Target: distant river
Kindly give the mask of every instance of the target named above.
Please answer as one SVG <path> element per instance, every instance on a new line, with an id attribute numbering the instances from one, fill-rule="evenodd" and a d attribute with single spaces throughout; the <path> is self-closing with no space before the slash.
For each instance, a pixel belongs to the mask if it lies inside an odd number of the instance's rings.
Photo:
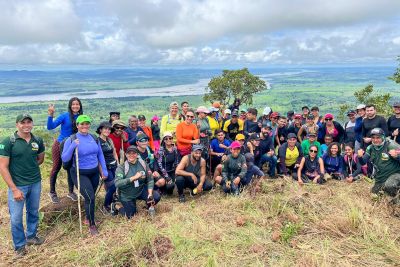
<path id="1" fill-rule="evenodd" d="M 139 96 L 169 96 L 192 95 L 201 95 L 205 93 L 205 89 L 210 79 L 201 79 L 197 82 L 192 84 L 179 85 L 166 87 L 154 88 L 141 88 L 133 89 L 111 90 L 102 90 L 86 91 L 67 93 L 47 94 L 20 96 L 15 96 L 0 97 L 0 103 L 32 102 L 37 101 L 45 101 L 68 100 L 72 97 L 76 96 L 82 99 L 112 98 Z"/>

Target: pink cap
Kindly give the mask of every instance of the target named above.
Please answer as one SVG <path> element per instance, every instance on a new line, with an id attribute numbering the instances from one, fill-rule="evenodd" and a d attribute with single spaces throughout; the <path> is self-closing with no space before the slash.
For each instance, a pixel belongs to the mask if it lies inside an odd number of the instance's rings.
<path id="1" fill-rule="evenodd" d="M 150 119 L 153 121 L 158 121 L 161 119 L 156 115 L 155 115 Z"/>
<path id="2" fill-rule="evenodd" d="M 231 143 L 230 148 L 232 149 L 241 148 L 241 146 L 240 142 L 236 141 L 235 141 Z"/>
<path id="3" fill-rule="evenodd" d="M 327 113 L 324 117 L 326 119 L 334 119 L 334 117 L 331 113 Z"/>

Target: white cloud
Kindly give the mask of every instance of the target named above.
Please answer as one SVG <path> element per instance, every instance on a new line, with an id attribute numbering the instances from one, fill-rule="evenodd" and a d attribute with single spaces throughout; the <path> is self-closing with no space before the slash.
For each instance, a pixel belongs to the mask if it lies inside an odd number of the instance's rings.
<path id="1" fill-rule="evenodd" d="M 80 20 L 74 11 L 72 2 L 68 0 L 45 0 L 41 1 L 23 0 L 17 0 L 13 1 L 5 0 L 0 0 L 0 44 L 9 44 L 46 43 L 54 43 L 58 42 L 65 43 L 71 43 L 79 37 L 80 27 Z"/>

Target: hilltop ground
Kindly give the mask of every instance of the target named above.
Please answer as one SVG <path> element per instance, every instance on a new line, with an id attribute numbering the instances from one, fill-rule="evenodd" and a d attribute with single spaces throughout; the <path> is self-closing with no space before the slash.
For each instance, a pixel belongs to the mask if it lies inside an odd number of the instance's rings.
<path id="1" fill-rule="evenodd" d="M 260 187 L 248 188 L 240 197 L 226 196 L 217 190 L 194 198 L 188 197 L 187 203 L 179 204 L 176 197 L 162 199 L 157 208 L 156 218 L 151 219 L 144 210 L 131 221 L 118 217 L 105 217 L 98 210 L 96 215 L 102 222 L 100 226 L 100 235 L 96 238 L 90 238 L 85 227 L 82 237 L 79 233 L 78 216 L 73 212 L 67 211 L 50 221 L 44 220 L 40 226 L 40 234 L 46 237 L 46 243 L 39 247 L 29 247 L 29 255 L 14 264 L 14 266 L 223 266 L 400 266 L 400 218 L 395 216 L 385 197 L 375 202 L 371 200 L 369 192 L 370 184 L 364 180 L 353 184 L 331 181 L 324 186 L 308 185 L 301 187 L 287 178 L 275 180 L 263 180 Z M 0 265 L 11 265 L 13 255 L 7 208 L 6 191 L 3 184 L 0 196 L 0 216 L 1 221 L 0 236 Z M 48 181 L 44 180 L 43 188 L 42 206 L 48 204 Z M 65 176 L 61 176 L 58 183 L 59 195 L 65 195 L 60 188 L 66 188 Z M 103 195 L 102 191 L 97 200 L 101 202 Z"/>

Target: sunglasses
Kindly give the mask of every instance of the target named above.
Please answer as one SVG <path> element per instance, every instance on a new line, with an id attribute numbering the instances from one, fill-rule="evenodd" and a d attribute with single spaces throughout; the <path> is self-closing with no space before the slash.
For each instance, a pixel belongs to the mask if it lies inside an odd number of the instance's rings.
<path id="1" fill-rule="evenodd" d="M 317 150 L 311 150 L 310 148 L 309 152 L 312 153 L 317 153 L 319 151 Z"/>
<path id="2" fill-rule="evenodd" d="M 168 137 L 164 138 L 164 140 L 173 140 L 173 138 L 171 137 Z"/>
<path id="3" fill-rule="evenodd" d="M 196 116 L 186 115 L 187 118 L 194 118 Z"/>
<path id="4" fill-rule="evenodd" d="M 143 142 L 141 143 L 145 142 L 148 142 L 150 140 L 146 139 L 140 139 L 142 140 L 138 140 L 138 142 Z"/>
<path id="5" fill-rule="evenodd" d="M 125 128 L 123 127 L 114 127 L 115 130 L 123 130 Z"/>
<path id="6" fill-rule="evenodd" d="M 328 121 L 332 121 L 334 119 L 330 118 L 327 118 L 324 120 Z"/>

